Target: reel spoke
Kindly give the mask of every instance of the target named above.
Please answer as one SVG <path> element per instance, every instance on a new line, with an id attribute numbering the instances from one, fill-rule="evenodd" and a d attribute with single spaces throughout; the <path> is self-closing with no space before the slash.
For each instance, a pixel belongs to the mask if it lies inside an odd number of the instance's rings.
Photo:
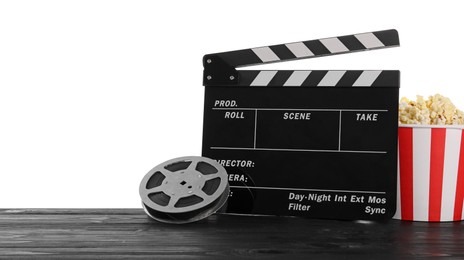
<path id="1" fill-rule="evenodd" d="M 172 172 L 171 172 L 168 170 L 164 168 L 162 168 L 157 171 L 161 172 L 165 177 L 166 178 L 170 178 L 168 177 L 172 176 Z"/>
<path id="2" fill-rule="evenodd" d="M 194 194 L 199 197 L 203 199 L 205 199 L 210 196 L 208 195 L 202 190 L 197 190 Z"/>
<path id="3" fill-rule="evenodd" d="M 163 185 L 149 189 L 146 189 L 145 192 L 147 193 L 145 193 L 147 196 L 153 193 L 161 192 L 163 191 L 162 186 Z"/>
<path id="4" fill-rule="evenodd" d="M 190 164 L 187 168 L 187 170 L 192 171 L 196 171 L 196 168 L 199 161 L 197 160 L 192 160 Z"/>
<path id="5" fill-rule="evenodd" d="M 168 205 L 166 206 L 170 208 L 174 208 L 174 207 L 181 197 L 180 197 L 176 195 L 172 195 L 174 196 L 170 196 L 170 200 Z"/>
<path id="6" fill-rule="evenodd" d="M 203 177 L 204 181 L 206 182 L 213 179 L 218 178 L 217 174 L 210 174 L 212 175 L 207 175 Z"/>

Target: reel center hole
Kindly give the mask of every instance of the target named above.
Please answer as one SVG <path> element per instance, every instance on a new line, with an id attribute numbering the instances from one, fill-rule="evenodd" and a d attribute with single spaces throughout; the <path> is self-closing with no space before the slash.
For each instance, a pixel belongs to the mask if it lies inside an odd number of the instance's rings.
<path id="1" fill-rule="evenodd" d="M 183 186 L 188 183 L 184 180 L 183 181 L 179 183 Z M 190 189 L 194 186 L 190 185 L 186 187 L 188 188 L 189 189 Z"/>

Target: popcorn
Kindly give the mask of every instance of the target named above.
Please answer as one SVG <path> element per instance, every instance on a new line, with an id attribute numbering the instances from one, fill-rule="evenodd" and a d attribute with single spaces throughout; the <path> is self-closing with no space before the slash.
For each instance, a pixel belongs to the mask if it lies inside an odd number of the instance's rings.
<path id="1" fill-rule="evenodd" d="M 416 96 L 416 101 L 407 99 L 406 97 L 401 98 L 399 105 L 399 124 L 420 124 L 443 125 L 460 125 L 464 124 L 464 113 L 456 108 L 449 99 L 439 94 L 435 94 L 434 96 L 430 96 L 426 101 L 421 95 Z"/>

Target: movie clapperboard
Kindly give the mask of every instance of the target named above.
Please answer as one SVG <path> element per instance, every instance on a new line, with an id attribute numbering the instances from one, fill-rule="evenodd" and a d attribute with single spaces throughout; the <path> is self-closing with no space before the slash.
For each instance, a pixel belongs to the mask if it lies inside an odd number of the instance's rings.
<path id="1" fill-rule="evenodd" d="M 227 204 L 223 210 L 227 213 L 265 215 L 304 216 L 314 218 L 379 220 L 391 218 L 396 210 L 398 105 L 400 72 L 395 70 L 238 70 L 239 67 L 299 59 L 400 46 L 397 30 L 380 31 L 283 44 L 205 55 L 203 60 L 205 93 L 202 155 L 216 160 L 226 168 L 231 189 Z"/>

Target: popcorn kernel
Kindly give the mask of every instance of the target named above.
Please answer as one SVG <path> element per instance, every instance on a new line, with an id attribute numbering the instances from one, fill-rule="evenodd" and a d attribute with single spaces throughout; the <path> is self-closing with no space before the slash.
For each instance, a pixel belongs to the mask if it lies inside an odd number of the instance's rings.
<path id="1" fill-rule="evenodd" d="M 416 101 L 407 99 L 406 97 L 401 97 L 399 104 L 399 124 L 420 124 L 443 125 L 457 125 L 464 124 L 464 113 L 456 108 L 450 99 L 439 94 L 434 94 L 436 95 L 430 96 L 426 101 L 422 96 L 418 95 L 416 97 Z"/>

